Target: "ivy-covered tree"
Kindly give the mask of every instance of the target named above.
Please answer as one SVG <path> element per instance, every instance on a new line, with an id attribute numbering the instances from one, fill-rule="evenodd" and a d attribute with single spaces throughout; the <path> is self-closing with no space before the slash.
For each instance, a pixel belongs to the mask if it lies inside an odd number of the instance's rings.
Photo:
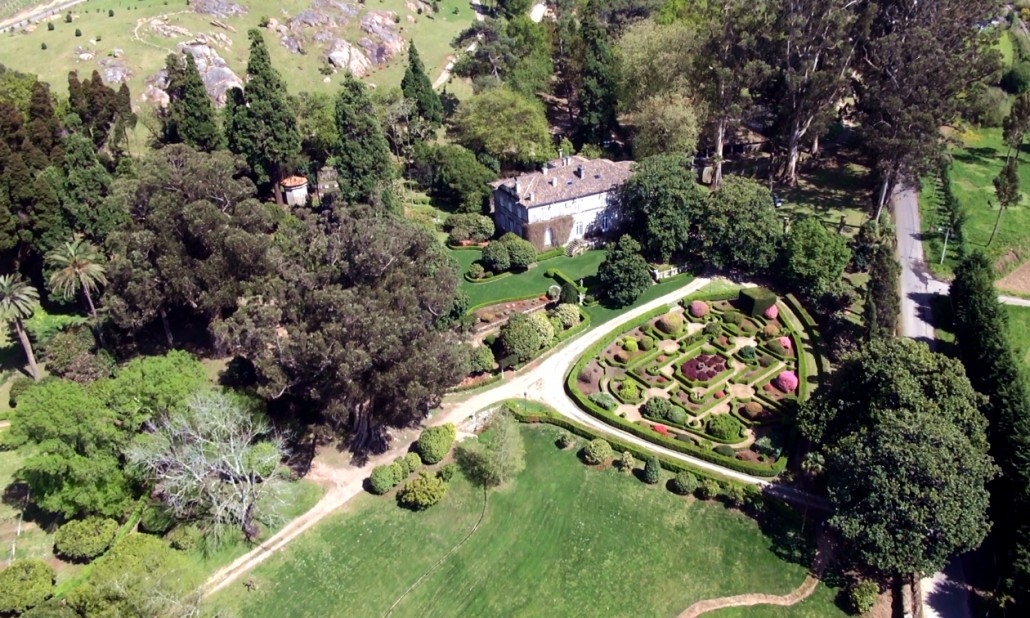
<path id="1" fill-rule="evenodd" d="M 187 52 L 183 63 L 183 57 L 177 54 L 170 54 L 166 60 L 166 69 L 168 76 L 168 85 L 166 90 L 169 97 L 168 106 L 162 116 L 162 141 L 167 144 L 176 143 L 184 143 L 195 149 L 207 152 L 220 148 L 224 141 L 219 128 L 214 107 L 208 95 L 193 55 Z"/>
<path id="2" fill-rule="evenodd" d="M 251 168 L 257 184 L 265 195 L 272 193 L 279 204 L 283 200 L 278 184 L 289 169 L 300 150 L 300 137 L 297 127 L 296 115 L 288 100 L 285 83 L 273 66 L 263 38 L 259 30 L 251 28 L 248 32 L 250 51 L 247 68 L 248 81 L 242 94 L 233 89 L 228 95 L 226 109 L 226 131 L 228 146 L 231 151 L 244 156 Z"/>
<path id="3" fill-rule="evenodd" d="M 342 196 L 348 201 L 354 203 L 365 203 L 392 208 L 391 186 L 393 171 L 389 146 L 378 121 L 365 84 L 349 74 L 343 80 L 335 105 L 335 120 L 339 141 L 334 145 L 332 161 L 336 167 Z"/>
<path id="4" fill-rule="evenodd" d="M 405 98 L 413 102 L 417 113 L 426 123 L 433 127 L 438 127 L 443 119 L 443 107 L 439 96 L 433 88 L 432 84 L 425 71 L 425 67 L 413 42 L 409 44 L 408 57 L 408 65 L 401 83 L 401 89 Z"/>
<path id="5" fill-rule="evenodd" d="M 599 266 L 597 275 L 602 288 L 613 305 L 620 307 L 632 304 L 652 283 L 648 264 L 641 254 L 641 246 L 628 234 L 622 236 L 617 242 L 608 245 L 604 261 Z"/>

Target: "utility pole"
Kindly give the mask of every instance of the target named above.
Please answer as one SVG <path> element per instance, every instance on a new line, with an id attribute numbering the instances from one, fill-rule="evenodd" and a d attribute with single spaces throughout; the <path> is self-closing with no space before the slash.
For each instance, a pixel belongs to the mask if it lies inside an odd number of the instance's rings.
<path id="1" fill-rule="evenodd" d="M 940 262 L 938 263 L 943 264 L 944 262 L 946 253 L 950 234 L 952 230 L 951 226 L 948 226 L 945 231 L 944 243 L 941 255 Z"/>

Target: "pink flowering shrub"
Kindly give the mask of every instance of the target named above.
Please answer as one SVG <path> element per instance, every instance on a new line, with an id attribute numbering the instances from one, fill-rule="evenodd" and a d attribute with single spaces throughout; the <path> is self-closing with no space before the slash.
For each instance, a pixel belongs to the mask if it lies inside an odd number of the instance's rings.
<path id="1" fill-rule="evenodd" d="M 794 392 L 797 388 L 799 384 L 799 380 L 796 374 L 792 371 L 782 371 L 776 379 L 777 385 L 782 391 L 789 393 Z"/>
<path id="2" fill-rule="evenodd" d="M 763 314 L 765 318 L 772 320 L 777 319 L 779 312 L 778 308 L 775 304 L 766 309 Z"/>
<path id="3" fill-rule="evenodd" d="M 778 338 L 778 341 L 783 348 L 787 350 L 792 349 L 792 340 L 788 337 L 784 336 Z"/>
<path id="4" fill-rule="evenodd" d="M 660 424 L 654 424 L 653 427 L 654 431 L 658 433 L 663 436 L 669 436 L 669 431 L 667 426 Z"/>
<path id="5" fill-rule="evenodd" d="M 689 308 L 690 314 L 694 317 L 698 318 L 706 316 L 709 313 L 710 309 L 709 305 L 703 301 L 699 300 L 695 300 L 690 303 Z"/>

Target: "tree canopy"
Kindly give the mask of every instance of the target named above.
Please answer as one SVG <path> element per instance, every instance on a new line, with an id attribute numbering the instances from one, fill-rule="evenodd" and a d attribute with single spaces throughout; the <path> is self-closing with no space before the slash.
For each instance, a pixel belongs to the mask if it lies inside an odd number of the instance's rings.
<path id="1" fill-rule="evenodd" d="M 641 254 L 641 246 L 627 233 L 616 242 L 608 245 L 604 261 L 599 266 L 597 275 L 601 285 L 611 303 L 618 307 L 631 304 L 651 285 L 652 281 L 648 264 Z"/>
<path id="2" fill-rule="evenodd" d="M 392 207 L 391 182 L 394 175 L 389 147 L 377 118 L 365 84 L 348 74 L 343 80 L 335 105 L 335 123 L 339 139 L 333 146 L 332 162 L 336 167 L 341 193 L 348 202 Z"/>
<path id="3" fill-rule="evenodd" d="M 828 289 L 831 283 L 840 278 L 851 257 L 851 252 L 845 239 L 840 235 L 830 231 L 816 218 L 804 218 L 792 224 L 786 238 L 787 274 L 799 288 L 811 297 L 817 297 Z"/>
<path id="4" fill-rule="evenodd" d="M 464 101 L 459 108 L 455 122 L 457 142 L 476 152 L 485 152 L 496 158 L 507 168 L 536 164 L 547 160 L 552 156 L 553 150 L 547 121 L 543 107 L 538 101 L 520 94 L 504 86 L 488 89 Z"/>

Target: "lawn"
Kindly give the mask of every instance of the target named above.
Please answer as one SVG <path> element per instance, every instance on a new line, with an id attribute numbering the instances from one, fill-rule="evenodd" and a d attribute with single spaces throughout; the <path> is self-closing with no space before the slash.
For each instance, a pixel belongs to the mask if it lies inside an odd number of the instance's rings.
<path id="1" fill-rule="evenodd" d="M 1009 339 L 1015 353 L 1018 358 L 1028 365 L 1030 365 L 1030 308 L 1010 305 L 1006 305 L 1005 308 L 1008 314 L 1009 320 Z"/>
<path id="2" fill-rule="evenodd" d="M 600 472 L 581 465 L 571 451 L 560 451 L 553 446 L 554 428 L 525 426 L 527 468 L 511 486 L 490 493 L 482 525 L 474 535 L 400 601 L 392 616 L 673 616 L 692 603 L 705 598 L 756 591 L 783 594 L 800 585 L 807 568 L 782 558 L 795 519 L 767 537 L 750 517 L 717 504 L 683 500 L 659 486 L 648 486 L 613 469 Z M 239 583 L 213 597 L 211 607 L 238 616 L 380 616 L 467 534 L 480 517 L 484 494 L 457 476 L 442 504 L 418 514 L 398 508 L 391 497 L 358 496 L 341 512 L 325 520 L 284 551 L 271 557 L 250 574 L 257 591 L 249 592 Z M 839 615 L 832 606 L 822 606 L 820 616 Z"/>
<path id="3" fill-rule="evenodd" d="M 1007 149 L 1002 139 L 1000 129 L 965 130 L 955 136 L 963 145 L 950 151 L 954 161 L 951 175 L 953 192 L 967 218 L 963 228 L 964 237 L 968 247 L 984 249 L 1003 275 L 1030 257 L 1030 196 L 1026 191 L 1030 185 L 1030 166 L 1021 165 L 1019 171 L 1022 191 L 1020 202 L 1003 213 L 1000 226 L 994 242 L 987 246 L 999 214 L 992 181 L 1002 168 Z M 949 276 L 955 264 L 956 253 L 950 253 L 943 266 L 938 265 L 942 238 L 938 230 L 940 189 L 931 178 L 923 182 L 920 205 L 925 235 L 924 249 L 935 272 Z"/>
<path id="4" fill-rule="evenodd" d="M 823 160 L 816 169 L 800 175 L 797 187 L 780 192 L 784 201 L 778 212 L 792 218 L 814 216 L 818 218 L 829 228 L 835 230 L 839 228 L 843 219 L 845 233 L 852 236 L 869 217 L 869 207 L 874 198 L 869 186 L 869 173 L 867 168 L 853 163 L 835 165 Z"/>
<path id="5" fill-rule="evenodd" d="M 797 605 L 786 607 L 763 605 L 722 609 L 704 614 L 705 618 L 826 618 L 832 616 L 844 616 L 849 615 L 835 605 L 840 591 L 822 584 L 815 589 L 812 595 Z"/>
<path id="6" fill-rule="evenodd" d="M 189 40 L 186 36 L 171 38 L 152 32 L 149 26 L 151 19 L 164 15 L 169 26 L 184 28 L 194 35 L 226 37 L 230 45 L 215 45 L 216 50 L 236 74 L 243 78 L 248 54 L 247 30 L 256 27 L 263 16 L 275 18 L 281 22 L 311 6 L 310 0 L 255 0 L 243 3 L 249 10 L 245 15 L 220 18 L 192 13 L 185 0 L 90 0 L 71 9 L 74 22 L 66 24 L 60 16 L 54 20 L 55 31 L 47 31 L 45 23 L 36 25 L 32 31 L 0 35 L 0 60 L 21 71 L 37 74 L 62 94 L 67 91 L 67 73 L 72 69 L 86 75 L 112 59 L 108 56 L 115 48 L 123 51 L 121 58 L 133 73 L 128 85 L 137 103 L 143 90 L 144 80 L 164 67 L 164 58 L 179 42 Z M 473 22 L 473 11 L 468 0 L 440 0 L 440 13 L 419 15 L 407 7 L 415 5 L 404 0 L 380 0 L 374 3 L 349 3 L 361 11 L 392 11 L 399 15 L 398 31 L 401 36 L 416 43 L 432 81 L 440 74 L 451 52 L 450 41 Z M 274 66 L 280 71 L 291 93 L 335 91 L 339 74 L 326 83 L 319 69 L 325 65 L 321 45 L 311 45 L 304 54 L 291 53 L 269 30 L 263 30 Z M 366 80 L 382 87 L 397 86 L 402 79 L 407 54 L 401 52 L 380 70 L 370 74 Z M 360 31 L 360 16 L 351 19 L 340 31 L 343 38 L 355 44 L 365 33 Z M 96 51 L 95 59 L 80 61 L 76 48 L 81 46 Z M 74 37 L 76 27 L 82 31 L 82 37 Z M 114 10 L 114 17 L 108 17 L 108 10 Z M 227 27 L 218 27 L 213 20 Z"/>
<path id="7" fill-rule="evenodd" d="M 560 270 L 576 281 L 593 277 L 605 255 L 604 250 L 592 250 L 574 257 L 559 256 L 534 264 L 527 271 L 485 283 L 470 283 L 462 277 L 461 286 L 469 294 L 471 306 L 483 305 L 507 299 L 546 293 L 548 287 L 555 284 L 555 280 L 545 276 L 547 270 L 553 268 Z M 459 262 L 460 273 L 464 273 L 472 263 L 480 258 L 481 252 L 477 250 L 452 250 L 451 253 Z"/>

